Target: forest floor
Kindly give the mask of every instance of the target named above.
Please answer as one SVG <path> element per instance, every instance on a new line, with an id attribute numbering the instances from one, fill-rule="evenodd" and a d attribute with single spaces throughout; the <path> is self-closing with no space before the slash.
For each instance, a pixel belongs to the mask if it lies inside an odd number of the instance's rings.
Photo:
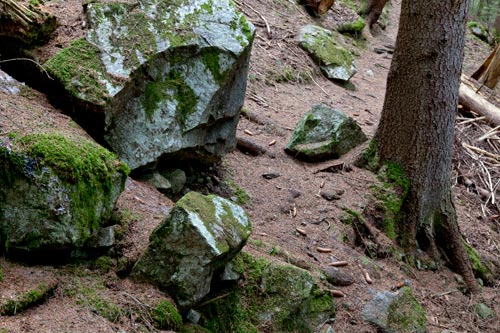
<path id="1" fill-rule="evenodd" d="M 355 88 L 347 89 L 324 78 L 312 60 L 297 44 L 295 37 L 300 27 L 311 23 L 330 28 L 353 13 L 337 2 L 324 17 L 313 19 L 294 0 L 235 0 L 237 6 L 257 28 L 251 59 L 244 110 L 259 117 L 257 122 L 242 115 L 238 128 L 238 135 L 267 148 L 268 154 L 253 156 L 235 151 L 203 174 L 211 181 L 202 191 L 226 194 L 232 186 L 234 199 L 240 201 L 250 216 L 254 232 L 244 250 L 270 259 L 291 262 L 305 268 L 318 268 L 336 260 L 345 260 L 350 264 L 343 269 L 355 277 L 357 283 L 340 289 L 347 296 L 336 299 L 336 315 L 333 327 L 336 332 L 376 332 L 375 328 L 363 322 L 360 315 L 362 308 L 378 291 L 389 290 L 406 281 L 426 311 L 429 332 L 498 332 L 498 317 L 500 313 L 500 280 L 484 287 L 479 295 L 468 296 L 460 292 L 459 278 L 446 267 L 436 271 L 420 270 L 408 266 L 395 257 L 370 262 L 366 257 L 363 248 L 356 246 L 352 226 L 343 224 L 339 218 L 349 208 L 360 210 L 372 185 L 377 182 L 376 175 L 353 166 L 351 171 L 316 172 L 338 162 L 308 163 L 299 161 L 284 153 L 284 148 L 300 118 L 315 104 L 321 103 L 344 112 L 355 119 L 370 138 L 377 126 L 384 99 L 386 80 L 396 39 L 400 0 L 393 0 L 383 29 L 377 26 L 373 35 L 366 30 L 363 37 L 352 42 L 358 72 L 351 80 Z M 3 277 L 0 287 L 0 296 L 5 299 L 19 292 L 32 289 L 42 281 L 57 281 L 58 287 L 52 297 L 42 304 L 12 317 L 0 317 L 0 332 L 131 332 L 154 329 L 137 323 L 136 318 L 121 316 L 112 323 L 94 308 L 97 297 L 122 308 L 142 308 L 165 295 L 150 286 L 133 283 L 126 278 L 120 278 L 111 270 L 104 274 L 93 265 L 49 266 L 25 266 L 0 258 Z M 462 148 L 461 142 L 469 142 L 482 135 L 489 125 L 475 120 L 464 123 L 464 115 L 457 120 L 456 149 L 454 155 L 453 186 L 460 227 L 465 238 L 480 254 L 500 261 L 500 228 L 498 205 L 477 191 L 484 180 L 480 161 Z M 121 250 L 124 256 L 133 260 L 146 248 L 150 233 L 166 215 L 174 203 L 146 184 L 130 179 L 118 205 L 121 211 L 130 213 L 130 229 Z M 468 34 L 464 73 L 470 75 L 482 62 L 492 49 Z M 472 309 L 477 302 L 483 302 L 497 313 L 497 319 L 481 319 Z M 337 193 L 338 200 L 328 201 L 319 195 L 320 191 Z M 477 185 L 476 190 L 462 184 L 465 176 Z M 362 274 L 366 268 L 374 283 L 368 284 Z M 317 252 L 318 247 L 332 249 L 330 253 Z M 265 179 L 263 174 L 275 173 L 277 178 Z M 495 176 L 499 171 L 491 170 L 490 175 Z"/>

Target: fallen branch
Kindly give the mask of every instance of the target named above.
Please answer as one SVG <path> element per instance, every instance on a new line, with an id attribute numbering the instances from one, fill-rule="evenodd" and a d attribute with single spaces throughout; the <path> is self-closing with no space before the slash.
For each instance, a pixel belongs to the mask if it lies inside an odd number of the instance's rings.
<path id="1" fill-rule="evenodd" d="M 268 153 L 268 150 L 262 146 L 241 137 L 237 137 L 237 149 L 244 153 L 248 153 L 252 155 L 253 156 L 257 156 L 262 155 Z"/>
<path id="2" fill-rule="evenodd" d="M 500 110 L 494 105 L 489 102 L 465 84 L 461 83 L 459 90 L 459 103 L 466 108 L 471 110 L 482 116 L 484 116 L 487 121 L 496 126 L 500 125 Z M 464 81 L 464 79 L 461 80 Z"/>

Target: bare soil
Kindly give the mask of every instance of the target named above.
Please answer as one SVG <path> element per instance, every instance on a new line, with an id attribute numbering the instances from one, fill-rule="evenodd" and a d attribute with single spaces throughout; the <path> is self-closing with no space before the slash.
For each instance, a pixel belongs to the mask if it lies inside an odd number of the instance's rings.
<path id="1" fill-rule="evenodd" d="M 315 104 L 322 103 L 341 110 L 356 119 L 366 134 L 372 136 L 376 128 L 383 104 L 386 80 L 396 35 L 401 0 L 393 0 L 384 28 L 378 26 L 373 34 L 365 30 L 364 38 L 352 42 L 358 72 L 352 79 L 354 90 L 338 85 L 324 78 L 308 55 L 295 42 L 296 33 L 303 25 L 312 23 L 331 28 L 341 21 L 353 16 L 353 12 L 336 3 L 323 18 L 313 19 L 294 0 L 234 0 L 238 7 L 257 28 L 252 54 L 244 108 L 264 121 L 262 125 L 242 115 L 238 128 L 238 135 L 266 148 L 269 153 L 255 157 L 235 150 L 220 163 L 202 174 L 211 180 L 199 190 L 237 196 L 222 185 L 229 178 L 250 196 L 243 206 L 251 217 L 254 232 L 244 250 L 270 259 L 286 261 L 307 269 L 318 268 L 336 260 L 346 260 L 350 264 L 342 269 L 352 274 L 357 282 L 352 286 L 338 288 L 347 296 L 337 299 L 336 322 L 332 325 L 336 332 L 376 332 L 375 328 L 363 322 L 360 316 L 362 308 L 375 292 L 392 289 L 405 282 L 411 285 L 415 295 L 425 308 L 429 332 L 498 332 L 498 317 L 500 313 L 500 280 L 484 287 L 479 295 L 468 296 L 461 293 L 460 278 L 447 268 L 431 271 L 420 270 L 406 265 L 397 258 L 370 261 L 366 259 L 363 248 L 355 247 L 353 227 L 340 222 L 345 207 L 361 210 L 371 185 L 377 181 L 375 175 L 365 170 L 352 167 L 351 171 L 316 172 L 338 162 L 309 163 L 301 162 L 285 154 L 284 148 L 301 116 Z M 156 330 L 140 314 L 157 300 L 168 296 L 149 286 L 137 284 L 116 275 L 113 269 L 108 271 L 90 264 L 57 267 L 43 266 L 25 266 L 6 259 L 0 259 L 3 277 L 0 287 L 0 302 L 40 285 L 57 279 L 58 287 L 46 302 L 13 316 L 0 316 L 0 332 L 135 332 Z M 459 124 L 463 119 L 457 121 L 457 141 L 453 182 L 460 227 L 464 236 L 481 254 L 496 261 L 500 260 L 500 225 L 497 204 L 492 204 L 491 198 L 482 198 L 476 188 L 462 184 L 464 174 L 480 188 L 485 176 L 480 167 L 479 159 L 474 159 L 461 148 L 460 141 L 470 142 L 481 135 L 489 125 L 475 121 L 464 125 Z M 129 178 L 118 204 L 119 211 L 129 223 L 129 230 L 117 251 L 126 259 L 114 265 L 125 267 L 134 261 L 147 246 L 149 234 L 166 216 L 173 202 L 148 185 Z M 488 46 L 468 34 L 464 72 L 470 75 L 489 53 Z M 113 322 L 103 317 L 84 288 L 93 290 L 103 299 L 124 309 L 133 309 Z M 65 22 L 57 32 L 66 41 L 83 32 L 81 12 L 71 21 Z M 478 302 L 483 302 L 496 312 L 497 319 L 481 319 L 471 308 Z M 334 192 L 340 199 L 329 202 L 319 195 L 320 191 Z M 9 112 L 11 119 L 1 119 L 4 124 L 20 122 Z M 363 276 L 363 270 L 367 270 L 373 280 L 370 285 Z M 278 177 L 266 180 L 262 175 L 274 172 Z M 318 252 L 318 247 L 331 249 L 330 253 Z M 492 175 L 498 174 L 498 167 L 490 169 Z M 57 9 L 58 1 L 50 4 Z M 349 156 L 341 161 L 349 163 Z"/>

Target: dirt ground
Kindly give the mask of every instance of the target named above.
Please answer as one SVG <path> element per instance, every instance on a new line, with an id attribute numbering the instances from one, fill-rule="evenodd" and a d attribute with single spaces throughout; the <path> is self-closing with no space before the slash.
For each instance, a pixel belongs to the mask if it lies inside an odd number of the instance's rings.
<path id="1" fill-rule="evenodd" d="M 500 280 L 483 288 L 480 295 L 468 296 L 460 292 L 459 278 L 446 268 L 435 271 L 425 271 L 409 267 L 395 257 L 368 263 L 362 248 L 355 247 L 353 229 L 338 220 L 346 208 L 361 209 L 371 184 L 377 181 L 371 172 L 353 167 L 351 171 L 316 172 L 337 162 L 309 163 L 301 162 L 285 154 L 284 148 L 301 116 L 315 104 L 322 103 L 342 111 L 356 119 L 366 134 L 372 136 L 377 126 L 384 99 L 386 80 L 396 35 L 401 0 L 393 0 L 383 29 L 376 27 L 375 33 L 364 32 L 365 39 L 353 41 L 352 50 L 356 55 L 357 74 L 351 80 L 355 88 L 347 89 L 324 78 L 317 67 L 295 41 L 296 32 L 303 25 L 313 23 L 329 28 L 354 14 L 337 2 L 323 18 L 313 19 L 294 0 L 234 0 L 238 7 L 257 28 L 252 54 L 244 109 L 259 117 L 257 121 L 242 115 L 237 134 L 266 148 L 269 153 L 254 157 L 235 150 L 205 175 L 213 181 L 201 190 L 221 192 L 220 179 L 230 179 L 250 196 L 243 205 L 251 218 L 254 232 L 244 250 L 275 260 L 287 261 L 305 268 L 320 267 L 336 260 L 345 260 L 350 264 L 342 269 L 355 276 L 356 284 L 339 288 L 346 296 L 336 299 L 336 317 L 333 326 L 336 332 L 377 332 L 374 328 L 362 321 L 360 314 L 364 305 L 378 291 L 389 290 L 402 283 L 409 283 L 426 312 L 429 332 L 498 332 L 498 317 L 500 313 Z M 0 258 L 3 275 L 0 290 L 2 300 L 32 288 L 42 282 L 57 280 L 58 288 L 46 302 L 17 315 L 0 317 L 0 332 L 135 332 L 156 330 L 131 316 L 122 316 L 114 322 L 105 319 L 82 288 L 93 289 L 102 297 L 125 308 L 140 308 L 166 296 L 150 286 L 138 285 L 118 276 L 111 270 L 105 273 L 91 265 L 63 267 L 25 266 Z M 463 185 L 464 174 L 480 187 L 482 177 L 478 160 L 474 160 L 461 148 L 460 143 L 483 134 L 488 125 L 480 122 L 462 124 L 464 116 L 458 118 L 453 185 L 460 227 L 465 237 L 479 252 L 495 260 L 500 260 L 500 226 L 497 206 L 474 189 Z M 119 250 L 128 261 L 132 261 L 146 248 L 149 234 L 167 214 L 173 202 L 146 184 L 129 179 L 117 206 L 129 214 L 130 230 Z M 489 53 L 488 46 L 468 35 L 464 72 L 470 75 Z M 481 319 L 472 309 L 472 305 L 482 301 L 496 312 L 497 319 Z M 81 18 L 74 22 L 66 22 L 63 31 L 71 35 L 71 25 L 80 33 Z M 328 201 L 318 194 L 321 190 L 337 193 L 338 200 Z M 363 275 L 362 269 L 367 270 L 374 282 L 368 285 Z M 318 247 L 332 249 L 329 253 L 317 252 Z M 275 178 L 267 179 L 262 176 L 270 173 L 277 174 Z M 491 169 L 494 176 L 499 172 Z"/>

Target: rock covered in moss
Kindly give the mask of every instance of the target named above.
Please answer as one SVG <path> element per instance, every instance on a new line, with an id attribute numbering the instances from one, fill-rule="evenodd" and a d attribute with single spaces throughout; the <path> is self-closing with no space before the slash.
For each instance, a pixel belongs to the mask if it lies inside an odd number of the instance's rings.
<path id="1" fill-rule="evenodd" d="M 329 108 L 323 105 L 314 105 L 311 111 L 307 113 L 302 117 L 294 131 L 294 132 L 285 149 L 287 153 L 297 158 L 310 161 L 316 161 L 339 157 L 367 139 L 358 124 L 351 118 L 346 115 L 341 111 Z"/>
<path id="2" fill-rule="evenodd" d="M 402 332 L 426 332 L 426 318 L 424 309 L 421 305 L 415 298 L 412 293 L 411 288 L 405 286 L 397 293 L 385 291 L 376 294 L 374 298 L 364 307 L 362 314 L 363 320 L 374 325 L 383 332 L 391 333 Z"/>
<path id="3" fill-rule="evenodd" d="M 111 153 L 94 142 L 79 136 L 64 135 L 57 133 L 31 134 L 21 137 L 12 134 L 13 140 L 0 141 L 0 222 L 1 248 L 8 252 L 16 253 L 54 251 L 63 251 L 68 252 L 73 249 L 87 246 L 92 236 L 97 234 L 109 219 L 117 199 L 124 187 L 128 168 Z"/>
<path id="4" fill-rule="evenodd" d="M 242 248 L 251 233 L 251 226 L 248 217 L 242 208 L 223 198 L 213 195 L 205 196 L 196 192 L 190 192 L 177 202 L 167 218 L 152 234 L 150 238 L 150 244 L 147 250 L 134 267 L 133 274 L 136 278 L 152 282 L 161 288 L 169 290 L 181 307 L 191 306 L 203 298 L 210 290 L 213 274 L 217 270 L 223 268 Z"/>
<path id="5" fill-rule="evenodd" d="M 340 25 L 337 27 L 337 31 L 343 34 L 356 35 L 361 35 L 362 32 L 366 24 L 364 19 L 358 16 L 356 20 L 352 20 L 350 21 L 344 22 Z"/>
<path id="6" fill-rule="evenodd" d="M 244 100 L 249 57 L 253 38 L 254 28 L 236 8 L 231 0 L 204 0 L 164 1 L 150 0 L 130 3 L 100 1 L 89 3 L 87 9 L 89 27 L 86 37 L 75 41 L 44 64 L 45 69 L 64 87 L 65 93 L 76 108 L 76 116 L 83 124 L 88 123 L 94 133 L 101 135 L 114 151 L 133 169 L 156 161 L 161 157 L 189 156 L 208 161 L 215 161 L 236 146 L 235 134 L 239 113 Z"/>
<path id="7" fill-rule="evenodd" d="M 255 258 L 243 251 L 232 262 L 233 269 L 245 277 L 240 287 L 235 287 L 230 290 L 226 290 L 227 296 L 216 301 L 200 309 L 202 316 L 202 325 L 214 332 L 299 332 L 303 333 L 314 332 L 326 321 L 334 316 L 335 308 L 333 299 L 330 293 L 319 288 L 311 274 L 307 271 L 292 265 L 273 262 L 273 263 L 261 258 Z"/>
<path id="8" fill-rule="evenodd" d="M 348 50 L 341 46 L 339 42 L 335 40 L 335 37 L 332 31 L 313 25 L 306 25 L 300 29 L 297 39 L 299 43 L 313 58 L 319 65 L 323 73 L 330 79 L 344 81 L 348 81 L 356 72 L 356 68 L 353 55 Z"/>

